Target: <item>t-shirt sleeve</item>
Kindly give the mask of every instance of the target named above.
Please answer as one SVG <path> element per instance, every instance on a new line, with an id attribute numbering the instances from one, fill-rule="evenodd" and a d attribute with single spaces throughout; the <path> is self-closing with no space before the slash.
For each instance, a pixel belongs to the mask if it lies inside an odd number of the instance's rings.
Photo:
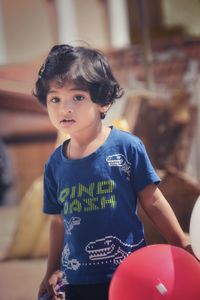
<path id="1" fill-rule="evenodd" d="M 43 206 L 43 212 L 49 214 L 60 214 L 62 207 L 57 200 L 57 185 L 50 166 L 49 164 L 45 165 L 44 180 L 44 187 Z"/>
<path id="2" fill-rule="evenodd" d="M 132 183 L 136 192 L 138 193 L 148 185 L 154 183 L 154 184 L 158 184 L 160 183 L 160 179 L 152 165 L 152 164 L 149 158 L 144 145 L 142 141 L 139 138 L 138 141 L 137 145 L 134 150 L 134 155 L 133 155 L 135 159 L 133 163 L 132 178 Z"/>

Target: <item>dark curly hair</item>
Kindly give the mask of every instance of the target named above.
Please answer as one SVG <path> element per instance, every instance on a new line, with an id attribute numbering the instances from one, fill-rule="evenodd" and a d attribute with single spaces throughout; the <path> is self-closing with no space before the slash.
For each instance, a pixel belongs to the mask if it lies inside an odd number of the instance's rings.
<path id="1" fill-rule="evenodd" d="M 46 106 L 46 99 L 50 86 L 50 82 L 55 81 L 61 87 L 67 82 L 72 83 L 79 89 L 88 91 L 93 102 L 104 106 L 112 103 L 123 95 L 123 90 L 119 85 L 117 81 L 113 75 L 108 62 L 104 55 L 98 50 L 80 46 L 76 47 L 65 44 L 54 46 L 49 53 L 44 63 L 40 69 L 38 75 L 38 79 L 36 82 L 33 94 L 36 96 L 40 103 Z"/>

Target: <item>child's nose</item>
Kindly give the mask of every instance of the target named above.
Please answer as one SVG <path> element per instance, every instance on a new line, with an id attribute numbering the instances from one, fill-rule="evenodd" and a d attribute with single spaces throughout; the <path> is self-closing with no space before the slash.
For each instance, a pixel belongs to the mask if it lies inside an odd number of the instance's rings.
<path id="1" fill-rule="evenodd" d="M 60 108 L 60 112 L 63 113 L 72 113 L 73 112 L 73 108 L 71 103 L 63 103 Z"/>

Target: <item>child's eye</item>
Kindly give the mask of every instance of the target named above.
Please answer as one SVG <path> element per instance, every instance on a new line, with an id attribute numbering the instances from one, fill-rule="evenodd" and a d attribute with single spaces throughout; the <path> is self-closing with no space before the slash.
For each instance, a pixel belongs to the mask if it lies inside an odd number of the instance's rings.
<path id="1" fill-rule="evenodd" d="M 73 99 L 76 101 L 82 101 L 86 98 L 82 95 L 76 95 L 76 97 L 75 95 Z"/>
<path id="2" fill-rule="evenodd" d="M 50 102 L 55 103 L 57 103 L 61 100 L 57 97 L 54 97 L 50 99 Z"/>

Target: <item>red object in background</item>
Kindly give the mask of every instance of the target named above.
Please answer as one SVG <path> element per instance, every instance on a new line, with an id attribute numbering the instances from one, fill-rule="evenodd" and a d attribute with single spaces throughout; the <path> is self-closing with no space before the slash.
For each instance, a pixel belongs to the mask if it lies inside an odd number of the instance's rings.
<path id="1" fill-rule="evenodd" d="M 188 300 L 200 300 L 200 264 L 193 256 L 183 249 L 169 245 L 161 244 L 159 245 L 153 245 L 142 248 L 134 252 L 121 263 L 114 273 L 109 290 L 109 300 Z"/>

